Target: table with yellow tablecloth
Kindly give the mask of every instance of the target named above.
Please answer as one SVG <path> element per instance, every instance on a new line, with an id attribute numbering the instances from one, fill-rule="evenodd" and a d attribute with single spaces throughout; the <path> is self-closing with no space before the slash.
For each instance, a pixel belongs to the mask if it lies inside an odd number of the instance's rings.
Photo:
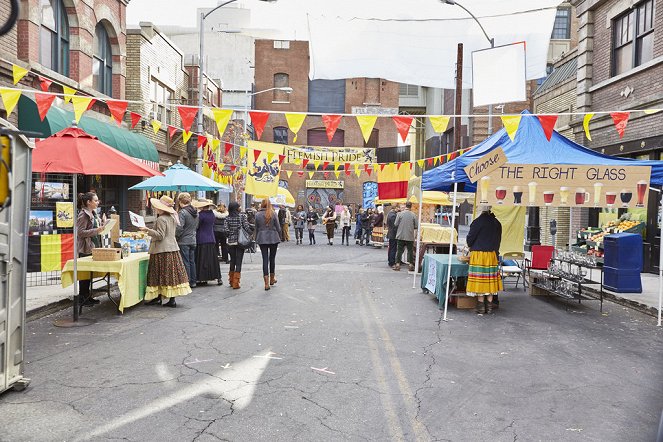
<path id="1" fill-rule="evenodd" d="M 441 226 L 439 224 L 431 223 L 421 223 L 420 228 L 421 242 L 428 243 L 449 244 L 452 231 L 454 236 L 453 243 L 456 244 L 458 237 L 458 235 L 455 229 L 451 227 Z"/>
<path id="2" fill-rule="evenodd" d="M 115 261 L 93 261 L 91 257 L 78 258 L 77 262 L 78 278 L 80 280 L 103 277 L 109 275 L 117 279 L 119 289 L 121 297 L 118 306 L 119 311 L 123 312 L 124 308 L 132 306 L 141 302 L 144 298 L 147 280 L 147 273 L 149 258 L 149 254 L 144 252 L 142 253 L 132 253 L 129 257 Z M 68 260 L 63 269 L 61 277 L 62 283 L 62 287 L 69 287 L 73 282 L 73 260 Z"/>

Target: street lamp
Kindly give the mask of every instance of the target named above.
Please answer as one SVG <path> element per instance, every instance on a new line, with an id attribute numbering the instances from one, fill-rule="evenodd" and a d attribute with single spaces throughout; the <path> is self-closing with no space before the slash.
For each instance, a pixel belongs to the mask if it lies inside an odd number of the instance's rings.
<path id="1" fill-rule="evenodd" d="M 201 11 L 200 15 L 199 26 L 199 60 L 198 67 L 199 71 L 198 106 L 197 131 L 202 137 L 203 131 L 203 114 L 202 110 L 203 106 L 203 88 L 204 74 L 203 70 L 204 50 L 204 20 L 214 12 L 219 9 L 229 4 L 236 2 L 238 0 L 229 0 L 220 4 L 206 13 Z M 202 152 L 198 148 L 196 159 L 196 169 L 200 174 L 202 167 Z M 261 0 L 259 1 L 270 3 L 275 2 L 278 0 Z M 221 137 L 224 134 L 220 134 Z"/>

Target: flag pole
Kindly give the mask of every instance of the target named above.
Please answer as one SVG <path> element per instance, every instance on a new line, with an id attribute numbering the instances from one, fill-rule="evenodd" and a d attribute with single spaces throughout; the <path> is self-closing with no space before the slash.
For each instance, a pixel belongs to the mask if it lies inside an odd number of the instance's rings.
<path id="1" fill-rule="evenodd" d="M 413 290 L 416 286 L 416 276 L 419 270 L 419 260 L 421 245 L 421 240 L 420 236 L 421 230 L 421 224 L 423 201 L 423 182 L 420 182 L 419 202 L 418 215 L 418 219 L 416 239 L 417 243 L 415 258 L 415 268 L 413 276 Z"/>
<path id="2" fill-rule="evenodd" d="M 447 321 L 448 299 L 449 301 L 450 289 L 451 271 L 453 248 L 454 240 L 455 222 L 456 214 L 457 192 L 457 182 L 454 182 L 454 191 L 452 213 L 451 229 L 450 233 L 449 248 L 448 263 L 447 276 L 444 309 L 443 317 L 443 321 Z M 453 174 L 455 181 L 455 170 Z"/>

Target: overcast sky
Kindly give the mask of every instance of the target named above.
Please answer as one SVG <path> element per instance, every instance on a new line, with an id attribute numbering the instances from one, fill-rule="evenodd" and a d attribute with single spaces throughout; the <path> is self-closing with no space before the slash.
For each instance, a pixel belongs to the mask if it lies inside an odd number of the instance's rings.
<path id="1" fill-rule="evenodd" d="M 177 25 L 193 27 L 196 26 L 196 9 L 200 7 L 212 7 L 217 4 L 216 0 L 189 0 L 185 1 L 179 0 L 131 0 L 127 8 L 127 25 L 136 25 L 141 21 L 147 21 L 163 25 Z"/>

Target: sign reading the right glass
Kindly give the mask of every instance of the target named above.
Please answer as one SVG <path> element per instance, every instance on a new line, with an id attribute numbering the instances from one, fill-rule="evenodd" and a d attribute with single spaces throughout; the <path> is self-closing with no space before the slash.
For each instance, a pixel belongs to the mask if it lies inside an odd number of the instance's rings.
<path id="1" fill-rule="evenodd" d="M 643 207 L 647 205 L 650 171 L 650 167 L 632 166 L 545 165 L 519 164 L 505 164 L 490 174 L 479 179 L 477 186 L 477 197 L 480 203 L 507 206 L 593 207 L 624 208 Z"/>

